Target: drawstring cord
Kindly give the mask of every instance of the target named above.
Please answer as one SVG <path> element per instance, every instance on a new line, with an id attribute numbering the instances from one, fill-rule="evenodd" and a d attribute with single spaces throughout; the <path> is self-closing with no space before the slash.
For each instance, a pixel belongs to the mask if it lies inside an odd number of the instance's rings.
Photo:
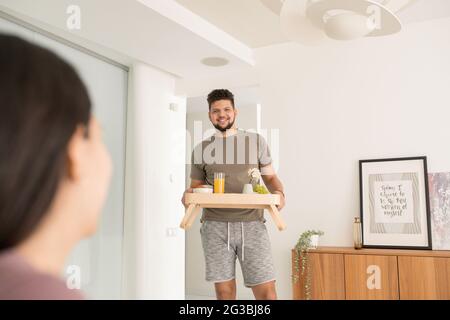
<path id="1" fill-rule="evenodd" d="M 228 221 L 227 226 L 227 246 L 229 252 L 230 249 L 230 224 Z"/>
<path id="2" fill-rule="evenodd" d="M 241 228 L 242 246 L 242 261 L 244 261 L 245 254 L 244 253 L 245 244 L 244 231 L 244 224 L 245 223 L 241 222 Z M 230 222 L 228 222 L 227 225 L 227 250 L 230 251 Z"/>
<path id="3" fill-rule="evenodd" d="M 242 238 L 242 261 L 244 261 L 244 246 L 245 242 L 244 237 L 244 226 L 243 222 L 241 222 L 241 226 Z"/>

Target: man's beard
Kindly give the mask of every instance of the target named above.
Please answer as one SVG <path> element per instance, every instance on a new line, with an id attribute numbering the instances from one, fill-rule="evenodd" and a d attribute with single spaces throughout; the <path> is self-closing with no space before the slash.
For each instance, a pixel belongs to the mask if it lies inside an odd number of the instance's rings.
<path id="1" fill-rule="evenodd" d="M 233 121 L 229 123 L 225 128 L 219 126 L 221 125 L 217 124 L 213 124 L 214 127 L 218 130 L 222 132 L 225 132 L 233 127 L 235 120 L 233 120 Z"/>

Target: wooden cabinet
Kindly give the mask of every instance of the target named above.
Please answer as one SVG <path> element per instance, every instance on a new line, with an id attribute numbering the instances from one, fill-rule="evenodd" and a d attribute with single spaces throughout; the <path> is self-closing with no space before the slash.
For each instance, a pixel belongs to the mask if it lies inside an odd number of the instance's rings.
<path id="1" fill-rule="evenodd" d="M 310 253 L 309 257 L 310 259 L 310 270 L 314 270 L 315 276 L 311 278 L 311 297 L 315 300 L 340 300 L 345 299 L 344 265 L 343 256 L 342 254 L 326 254 Z M 305 277 L 299 277 L 299 285 L 294 286 L 294 296 L 298 299 L 306 299 L 305 293 L 302 289 L 306 280 Z"/>
<path id="2" fill-rule="evenodd" d="M 397 265 L 397 260 L 395 256 L 363 255 L 358 255 L 345 255 L 345 298 L 351 300 L 399 300 Z"/>
<path id="3" fill-rule="evenodd" d="M 420 299 L 450 299 L 450 258 L 419 257 L 411 257 L 404 256 L 398 257 L 401 299 L 407 300 L 411 299 L 415 300 Z"/>
<path id="4" fill-rule="evenodd" d="M 428 299 L 450 299 L 450 251 L 402 250 L 370 249 L 356 250 L 352 248 L 340 248 L 322 247 L 315 250 L 310 250 L 309 259 L 311 279 L 311 299 L 320 300 L 346 299 L 351 300 L 369 300 Z M 304 285 L 306 280 L 306 275 L 299 274 L 299 281 L 293 284 L 293 291 L 294 299 L 305 299 Z M 293 263 L 296 253 L 293 249 L 292 254 Z M 296 272 L 293 264 L 293 274 Z"/>

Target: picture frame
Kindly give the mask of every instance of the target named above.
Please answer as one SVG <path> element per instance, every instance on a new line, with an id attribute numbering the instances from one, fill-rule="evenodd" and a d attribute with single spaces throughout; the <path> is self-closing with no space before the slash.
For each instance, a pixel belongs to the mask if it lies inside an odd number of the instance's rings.
<path id="1" fill-rule="evenodd" d="M 429 191 L 430 197 L 430 212 L 431 220 L 432 240 L 433 250 L 450 250 L 450 172 L 439 172 L 437 173 L 429 173 L 428 176 Z"/>
<path id="2" fill-rule="evenodd" d="M 360 196 L 360 213 L 362 229 L 362 248 L 407 249 L 432 250 L 432 243 L 430 213 L 430 205 L 428 185 L 427 157 L 409 157 L 407 158 L 399 158 L 364 160 L 359 160 Z"/>

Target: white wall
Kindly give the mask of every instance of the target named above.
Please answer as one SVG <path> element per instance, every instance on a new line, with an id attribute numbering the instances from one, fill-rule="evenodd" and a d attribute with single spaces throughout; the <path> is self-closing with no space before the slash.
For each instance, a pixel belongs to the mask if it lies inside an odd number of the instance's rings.
<path id="1" fill-rule="evenodd" d="M 288 226 L 286 231 L 280 233 L 270 221 L 268 227 L 278 276 L 277 285 L 279 299 L 291 299 L 291 251 L 302 232 L 308 229 L 322 229 L 326 234 L 321 240 L 321 245 L 340 246 L 352 246 L 352 218 L 359 215 L 359 197 L 358 160 L 391 157 L 427 155 L 430 172 L 450 171 L 450 153 L 447 147 L 450 136 L 449 122 L 450 116 L 450 97 L 448 89 L 450 79 L 450 18 L 409 25 L 398 35 L 383 38 L 339 43 L 324 47 L 306 47 L 292 43 L 266 47 L 255 50 L 257 76 L 262 96 L 262 129 L 279 129 L 280 136 L 278 173 L 285 187 L 287 204 L 282 213 Z M 180 81 L 178 87 L 181 92 L 198 92 L 208 84 L 208 79 L 196 82 Z M 226 76 L 214 80 L 214 86 L 234 86 L 232 79 Z M 241 282 L 237 290 L 244 289 Z"/>
<path id="2" fill-rule="evenodd" d="M 124 285 L 123 298 L 132 299 L 184 299 L 185 265 L 185 244 L 184 233 L 178 226 L 184 214 L 184 209 L 180 201 L 185 185 L 185 168 L 184 164 L 186 111 L 185 98 L 175 97 L 174 92 L 175 79 L 171 76 L 143 64 L 135 64 L 131 70 L 130 83 L 130 104 L 128 116 L 126 176 L 124 257 Z M 178 111 L 171 111 L 169 107 L 171 103 L 178 103 Z"/>
<path id="3" fill-rule="evenodd" d="M 326 234 L 321 240 L 323 245 L 338 246 L 352 246 L 352 218 L 359 215 L 359 201 L 358 160 L 365 159 L 426 155 L 429 161 L 429 171 L 450 171 L 450 153 L 447 146 L 450 140 L 450 97 L 448 87 L 450 83 L 450 19 L 410 25 L 400 35 L 379 39 L 370 39 L 323 48 L 311 48 L 288 44 L 258 49 L 256 53 L 264 109 L 262 115 L 262 128 L 280 128 L 280 164 L 279 175 L 285 186 L 287 201 L 286 207 L 282 212 L 288 226 L 287 230 L 281 233 L 270 227 L 274 257 L 278 273 L 278 289 L 280 298 L 291 299 L 290 277 L 291 273 L 290 252 L 302 231 L 313 228 L 322 229 Z"/>

